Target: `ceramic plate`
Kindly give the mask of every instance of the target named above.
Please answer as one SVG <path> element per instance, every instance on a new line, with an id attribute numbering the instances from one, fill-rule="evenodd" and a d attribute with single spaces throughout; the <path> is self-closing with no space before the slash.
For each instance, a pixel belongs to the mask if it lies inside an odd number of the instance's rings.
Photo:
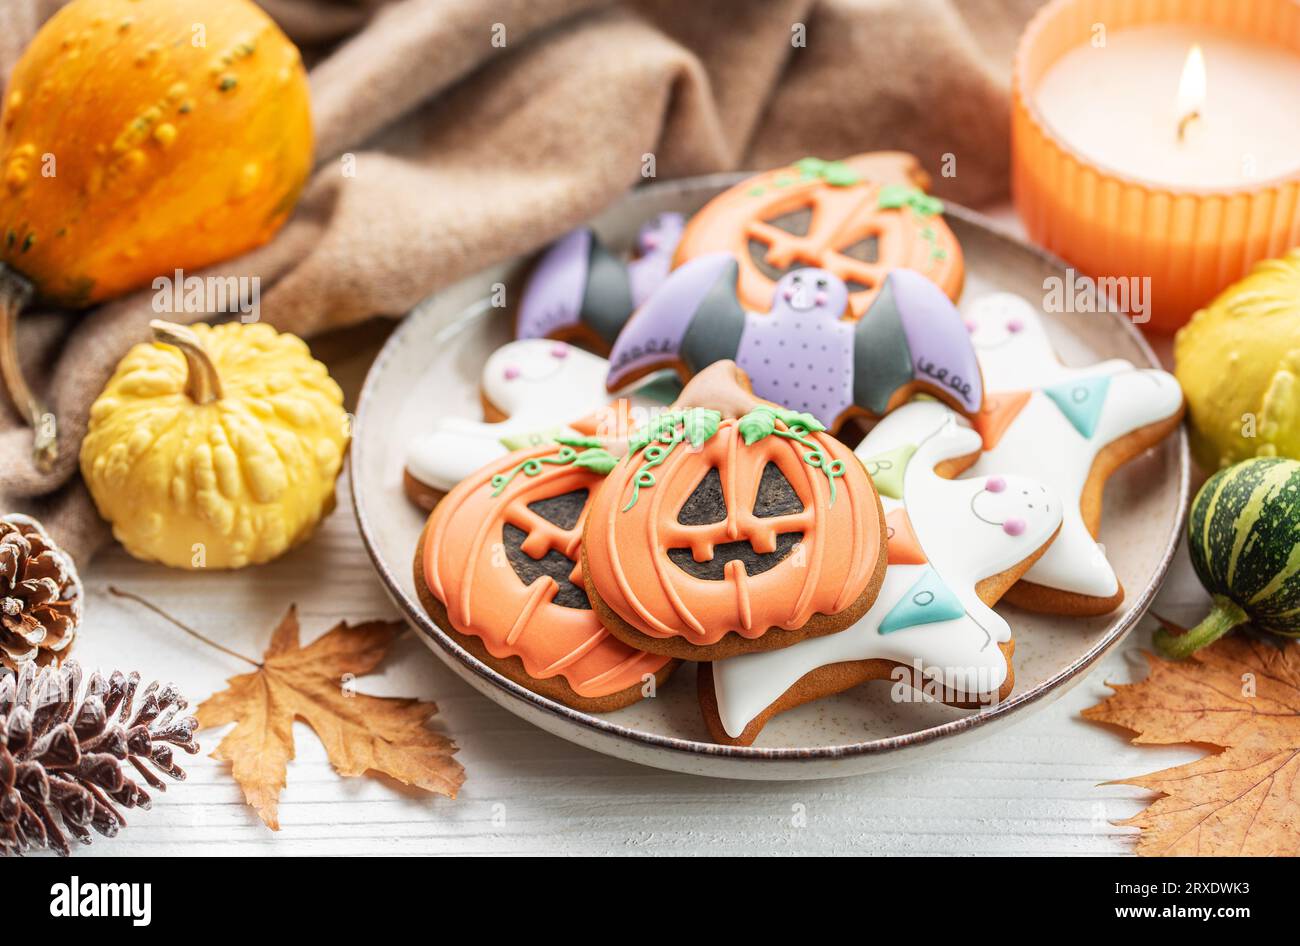
<path id="1" fill-rule="evenodd" d="M 1184 434 L 1173 437 L 1121 469 L 1108 485 L 1101 538 L 1128 594 L 1121 610 L 1105 617 L 1077 619 L 1046 617 L 999 606 L 1014 628 L 1016 688 L 1009 700 L 978 713 L 935 704 L 891 702 L 888 682 L 871 683 L 773 718 L 754 747 L 728 747 L 710 743 L 697 705 L 693 665 L 685 664 L 655 698 L 602 717 L 572 710 L 522 688 L 483 665 L 440 631 L 423 612 L 414 593 L 411 562 L 424 517 L 406 501 L 401 486 L 406 446 L 429 427 L 434 413 L 480 419 L 479 376 L 488 354 L 511 338 L 510 314 L 489 304 L 494 283 L 504 283 L 513 299 L 526 261 L 521 259 L 482 272 L 423 302 L 395 331 L 372 366 L 361 396 L 352 447 L 352 490 L 360 530 L 377 571 L 393 600 L 440 659 L 485 696 L 547 731 L 603 753 L 662 768 L 711 776 L 768 779 L 817 778 L 851 774 L 902 764 L 988 734 L 1030 714 L 1067 690 L 1133 627 L 1148 606 L 1168 567 L 1184 522 L 1189 464 Z M 1032 300 L 1042 299 L 1044 277 L 1063 275 L 1062 263 L 998 231 L 975 213 L 949 206 L 948 221 L 963 246 L 968 271 L 962 306 L 992 291 L 1008 290 Z M 1130 322 L 1113 314 L 1051 314 L 1046 325 L 1063 361 L 1073 366 L 1118 356 L 1141 366 L 1157 366 L 1151 350 Z M 670 209 L 689 213 L 742 176 L 722 175 L 654 185 L 640 189 L 593 223 L 611 246 L 629 246 L 639 224 L 652 214 Z"/>

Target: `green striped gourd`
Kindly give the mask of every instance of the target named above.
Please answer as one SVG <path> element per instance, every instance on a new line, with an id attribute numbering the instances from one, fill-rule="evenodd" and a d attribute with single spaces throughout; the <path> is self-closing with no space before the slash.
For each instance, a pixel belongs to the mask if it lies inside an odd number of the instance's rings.
<path id="1" fill-rule="evenodd" d="M 1185 657 L 1249 620 L 1255 627 L 1289 637 L 1300 637 L 1300 461 L 1272 457 L 1251 459 L 1215 473 L 1203 486 L 1193 502 L 1188 525 L 1188 540 L 1192 563 L 1202 584 L 1214 596 L 1211 612 L 1199 625 L 1182 634 L 1156 633 L 1156 647 L 1169 657 Z"/>

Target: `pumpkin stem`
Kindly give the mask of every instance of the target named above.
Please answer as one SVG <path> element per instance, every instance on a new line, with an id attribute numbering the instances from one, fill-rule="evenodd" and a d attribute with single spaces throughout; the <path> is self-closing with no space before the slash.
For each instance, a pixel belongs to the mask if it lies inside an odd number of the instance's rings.
<path id="1" fill-rule="evenodd" d="M 55 416 L 33 392 L 28 385 L 18 360 L 17 339 L 17 324 L 19 316 L 33 297 L 33 287 L 30 281 L 7 265 L 0 262 L 0 378 L 13 406 L 33 430 L 33 461 L 40 472 L 49 472 L 57 456 L 57 424 Z"/>
<path id="2" fill-rule="evenodd" d="M 155 342 L 173 346 L 181 350 L 186 359 L 188 374 L 185 390 L 186 395 L 198 405 L 204 405 L 220 399 L 223 395 L 222 385 L 215 366 L 202 344 L 197 334 L 189 327 L 154 319 L 150 324 Z"/>
<path id="3" fill-rule="evenodd" d="M 1194 627 L 1179 634 L 1174 634 L 1164 627 L 1156 631 L 1153 637 L 1154 646 L 1164 656 L 1171 659 L 1183 659 L 1218 639 L 1234 628 L 1250 620 L 1249 615 L 1237 604 L 1224 595 L 1214 595 L 1212 608 L 1208 616 Z"/>

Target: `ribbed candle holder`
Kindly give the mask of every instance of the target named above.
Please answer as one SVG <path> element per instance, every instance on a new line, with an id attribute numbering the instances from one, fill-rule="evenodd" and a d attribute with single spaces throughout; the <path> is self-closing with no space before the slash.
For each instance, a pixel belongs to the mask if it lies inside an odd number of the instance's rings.
<path id="1" fill-rule="evenodd" d="M 1225 33 L 1300 53 L 1300 4 L 1295 0 L 1054 0 L 1039 11 L 1021 36 L 1013 71 L 1012 184 L 1015 205 L 1030 237 L 1090 277 L 1150 276 L 1150 330 L 1172 332 L 1227 285 L 1243 276 L 1257 260 L 1278 256 L 1300 242 L 1300 172 L 1235 188 L 1205 189 L 1167 186 L 1126 176 L 1081 156 L 1055 134 L 1034 105 L 1034 91 L 1047 70 L 1070 50 L 1090 41 L 1095 24 L 1104 24 L 1107 31 L 1154 24 L 1176 24 Z M 1300 121 L 1300 90 L 1294 90 L 1298 108 L 1278 120 Z"/>

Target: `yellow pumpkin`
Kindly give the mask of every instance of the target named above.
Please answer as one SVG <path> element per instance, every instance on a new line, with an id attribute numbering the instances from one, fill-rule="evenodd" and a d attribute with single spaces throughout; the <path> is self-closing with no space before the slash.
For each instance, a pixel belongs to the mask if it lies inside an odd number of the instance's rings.
<path id="1" fill-rule="evenodd" d="M 182 568 L 235 568 L 271 560 L 308 537 L 321 518 L 335 506 L 335 486 L 350 433 L 341 390 L 300 339 L 260 323 L 182 326 L 153 322 L 155 343 L 137 345 L 125 356 L 93 407 L 80 458 L 82 473 L 101 515 L 112 524 L 115 536 L 134 557 Z"/>
<path id="2" fill-rule="evenodd" d="M 1193 454 L 1206 471 L 1218 470 L 1250 458 L 1276 456 L 1300 460 L 1300 245 L 1280 258 L 1258 262 L 1247 276 L 1223 290 L 1178 331 L 1174 342 L 1175 374 L 1187 398 Z"/>
<path id="3" fill-rule="evenodd" d="M 13 69 L 0 114 L 0 324 L 0 348 L 12 344 L 12 322 L 30 294 L 57 306 L 85 307 L 177 270 L 194 270 L 240 254 L 269 240 L 290 214 L 311 168 L 312 132 L 307 81 L 298 50 L 263 11 L 249 0 L 73 0 L 44 24 Z M 43 419 L 11 355 L 0 363 L 11 398 L 35 426 Z"/>

